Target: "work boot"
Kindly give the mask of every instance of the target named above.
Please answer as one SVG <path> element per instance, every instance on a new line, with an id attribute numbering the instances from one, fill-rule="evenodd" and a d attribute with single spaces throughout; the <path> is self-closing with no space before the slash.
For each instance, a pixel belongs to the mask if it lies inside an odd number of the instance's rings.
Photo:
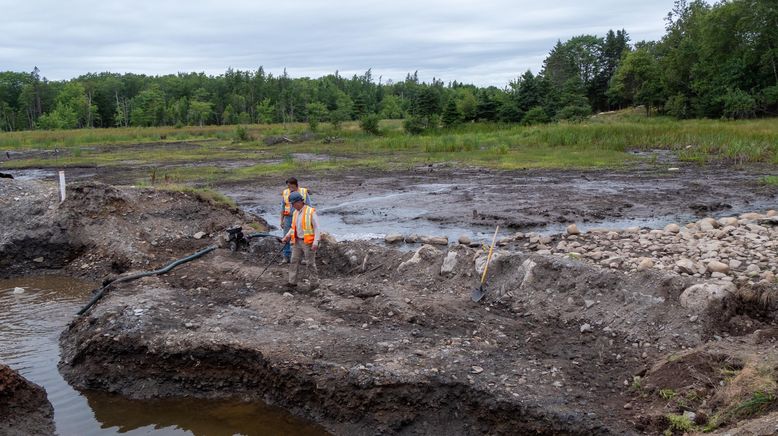
<path id="1" fill-rule="evenodd" d="M 290 258 L 286 257 L 284 257 L 279 263 L 280 265 L 289 264 L 290 262 Z"/>

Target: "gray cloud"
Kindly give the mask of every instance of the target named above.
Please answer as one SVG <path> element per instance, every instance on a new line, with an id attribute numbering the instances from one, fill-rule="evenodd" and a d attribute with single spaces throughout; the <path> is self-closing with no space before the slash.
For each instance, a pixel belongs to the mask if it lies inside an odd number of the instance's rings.
<path id="1" fill-rule="evenodd" d="M 434 76 L 447 82 L 454 80 L 501 87 L 528 69 L 537 72 L 554 42 L 582 34 L 602 35 L 610 29 L 627 29 L 633 41 L 659 38 L 664 32 L 664 19 L 674 0 L 648 2 L 632 0 L 553 1 L 459 0 L 400 0 L 376 3 L 352 0 L 315 1 L 311 0 L 264 1 L 234 0 L 194 0 L 186 2 L 164 0 L 104 1 L 72 1 L 36 0 L 24 2 L 0 0 L 0 70 L 29 71 L 37 64 L 43 75 L 53 80 L 68 79 L 89 72 L 103 71 L 160 74 L 195 71 L 221 75 L 227 67 L 254 70 L 260 66 L 277 75 L 285 68 L 292 77 L 325 75 L 338 70 L 344 75 L 360 74 L 371 67 L 375 78 L 402 80 L 408 72 L 418 71 L 421 79 L 428 81 Z"/>

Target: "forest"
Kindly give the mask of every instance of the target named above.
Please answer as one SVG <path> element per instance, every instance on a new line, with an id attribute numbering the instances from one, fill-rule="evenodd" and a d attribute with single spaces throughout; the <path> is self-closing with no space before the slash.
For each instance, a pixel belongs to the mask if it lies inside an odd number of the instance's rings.
<path id="1" fill-rule="evenodd" d="M 417 71 L 396 82 L 377 79 L 369 68 L 364 74 L 344 77 L 337 72 L 318 78 L 292 78 L 286 71 L 276 76 L 260 67 L 253 71 L 228 69 L 219 76 L 191 72 L 157 76 L 128 73 L 89 73 L 69 80 L 48 81 L 36 67 L 30 72 L 0 71 L 0 131 L 105 127 L 213 125 L 308 122 L 314 129 L 319 122 L 330 122 L 336 127 L 344 121 L 363 120 L 367 127 L 379 119 L 403 119 L 405 130 L 412 133 L 469 122 L 489 121 L 530 125 L 563 120 L 576 121 L 597 113 L 641 105 L 648 115 L 659 114 L 681 119 L 690 118 L 736 119 L 770 117 L 778 114 L 778 2 L 771 0 L 731 0 L 710 4 L 701 0 L 677 0 L 666 18 L 666 32 L 660 40 L 632 42 L 627 30 L 608 31 L 605 36 L 581 35 L 556 43 L 548 53 L 539 72 L 526 71 L 503 88 L 477 86 L 454 81 L 445 83 L 437 78 L 428 83 L 419 80 Z"/>

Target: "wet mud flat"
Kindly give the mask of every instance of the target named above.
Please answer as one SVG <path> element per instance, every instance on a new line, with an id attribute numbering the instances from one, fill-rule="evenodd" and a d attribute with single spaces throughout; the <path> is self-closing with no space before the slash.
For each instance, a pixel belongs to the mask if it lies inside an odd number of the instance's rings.
<path id="1" fill-rule="evenodd" d="M 697 397 L 713 399 L 727 371 L 776 366 L 774 283 L 742 283 L 742 289 L 693 305 L 681 298 L 691 286 L 717 281 L 711 274 L 682 274 L 672 268 L 641 270 L 591 264 L 566 253 L 552 253 L 539 235 L 523 235 L 505 243 L 490 266 L 487 298 L 479 305 L 469 299 L 486 259 L 484 250 L 459 244 L 416 247 L 410 252 L 359 241 L 350 242 L 324 241 L 319 256 L 322 287 L 289 292 L 284 286 L 286 269 L 277 263 L 259 275 L 280 248 L 272 238 L 260 238 L 242 253 L 219 249 L 168 274 L 116 285 L 100 302 L 63 332 L 61 371 L 74 387 L 120 393 L 133 398 L 195 397 L 261 399 L 311 419 L 337 434 L 410 434 L 423 433 L 656 434 L 670 427 L 667 405 L 658 401 L 669 374 L 687 383 L 674 390 L 694 386 L 698 373 L 686 370 L 698 356 L 719 356 Z M 54 238 L 63 241 L 62 268 L 71 273 L 96 277 L 119 276 L 185 255 L 217 240 L 225 227 L 253 217 L 174 194 L 112 187 L 91 182 L 74 187 L 74 196 L 60 207 L 42 208 L 39 228 L 47 222 L 68 223 L 56 234 L 41 233 L 26 244 L 16 244 L 33 223 L 15 229 L 1 246 L 30 270 L 42 267 L 30 249 Z M 755 192 L 746 198 L 772 198 L 746 182 Z M 28 204 L 14 203 L 17 212 L 39 203 L 30 199 Z M 729 427 L 744 418 L 732 416 L 721 424 Z M 695 404 L 698 415 L 708 406 Z M 678 404 L 670 411 L 684 413 Z M 741 227 L 753 224 L 744 218 Z"/>
<path id="2" fill-rule="evenodd" d="M 632 226 L 661 227 L 670 222 L 679 222 L 707 216 L 722 216 L 775 207 L 778 202 L 778 187 L 761 184 L 759 179 L 774 172 L 771 168 L 702 167 L 690 165 L 674 171 L 656 167 L 628 171 L 598 170 L 555 170 L 499 171 L 441 166 L 424 166 L 408 171 L 386 173 L 361 170 L 336 174 L 296 175 L 303 187 L 309 188 L 324 225 L 339 239 L 354 239 L 357 233 L 382 237 L 387 233 L 447 235 L 453 241 L 461 234 L 482 238 L 492 234 L 498 224 L 505 234 L 533 231 L 548 233 L 561 233 L 569 223 L 577 223 L 582 230 L 596 227 L 623 228 Z M 216 185 L 220 191 L 234 198 L 242 208 L 260 214 L 272 225 L 277 225 L 280 193 L 285 177 L 270 178 L 264 177 L 254 182 Z"/>

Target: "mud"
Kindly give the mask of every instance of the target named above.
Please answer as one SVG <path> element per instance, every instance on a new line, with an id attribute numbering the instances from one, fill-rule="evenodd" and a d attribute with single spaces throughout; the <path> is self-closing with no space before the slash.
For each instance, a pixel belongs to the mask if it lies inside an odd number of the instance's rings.
<path id="1" fill-rule="evenodd" d="M 659 270 L 634 272 L 591 265 L 566 256 L 533 253 L 530 247 L 504 246 L 490 265 L 486 300 L 478 305 L 469 300 L 487 257 L 483 250 L 456 244 L 446 247 L 423 246 L 413 253 L 360 241 L 344 242 L 326 239 L 319 254 L 322 287 L 288 293 L 284 287 L 286 268 L 275 263 L 279 247 L 271 238 L 259 238 L 245 253 L 220 249 L 168 273 L 114 286 L 100 303 L 70 325 L 61 338 L 63 376 L 76 387 L 122 394 L 130 398 L 200 397 L 266 401 L 313 420 L 335 434 L 613 434 L 660 433 L 668 428 L 656 392 L 670 388 L 661 371 L 689 380 L 706 373 L 712 381 L 695 405 L 700 417 L 718 395 L 716 365 L 687 372 L 658 364 L 687 353 L 742 362 L 755 355 L 768 365 L 776 354 L 776 341 L 768 332 L 777 322 L 775 307 L 762 305 L 759 314 L 749 304 L 773 293 L 774 287 L 750 294 L 735 294 L 700 311 L 682 306 L 679 296 L 691 285 L 708 279 Z M 744 174 L 726 173 L 719 184 L 686 186 L 688 178 L 659 183 L 667 177 L 653 172 L 613 175 L 583 183 L 592 173 L 530 172 L 510 175 L 466 171 L 456 176 L 474 182 L 466 188 L 430 183 L 454 176 L 454 170 L 435 167 L 387 177 L 353 175 L 339 180 L 311 179 L 316 201 L 328 202 L 345 216 L 365 197 L 397 194 L 385 201 L 406 208 L 427 188 L 426 198 L 443 199 L 417 220 L 475 225 L 507 224 L 511 230 L 536 227 L 531 222 L 595 220 L 603 217 L 634 219 L 687 213 L 682 202 L 727 203 L 734 209 L 772 200 L 776 189 L 763 187 Z M 221 230 L 235 223 L 262 222 L 251 215 L 178 194 L 113 187 L 92 182 L 76 185 L 65 204 L 52 206 L 52 188 L 14 180 L 2 189 L 21 188 L 32 197 L 9 204 L 17 214 L 37 206 L 39 221 L 15 225 L 0 244 L 18 262 L 4 267 L 14 272 L 41 268 L 34 251 L 39 244 L 64 241 L 50 263 L 70 273 L 98 278 L 154 268 L 218 240 Z M 278 203 L 271 189 L 256 189 L 256 203 Z M 390 206 L 375 209 L 375 220 L 396 218 Z M 230 188 L 245 205 L 251 195 L 244 186 Z M 633 389 L 635 377 L 646 377 L 646 390 Z M 606 198 L 600 195 L 619 179 L 623 184 Z M 742 330 L 717 328 L 737 318 Z M 751 417 L 734 417 L 721 424 L 729 427 Z M 532 186 L 553 186 L 541 193 L 528 194 Z M 357 228 L 368 214 L 360 214 L 350 224 Z M 699 169 L 682 177 L 699 178 L 705 170 Z M 27 244 L 18 243 L 29 233 L 38 234 Z M 209 234 L 201 240 L 192 237 L 197 230 Z"/>
<path id="2" fill-rule="evenodd" d="M 0 434 L 4 435 L 15 436 L 34 434 L 54 434 L 53 408 L 46 397 L 46 393 L 43 388 L 30 382 L 5 365 L 0 364 Z"/>

